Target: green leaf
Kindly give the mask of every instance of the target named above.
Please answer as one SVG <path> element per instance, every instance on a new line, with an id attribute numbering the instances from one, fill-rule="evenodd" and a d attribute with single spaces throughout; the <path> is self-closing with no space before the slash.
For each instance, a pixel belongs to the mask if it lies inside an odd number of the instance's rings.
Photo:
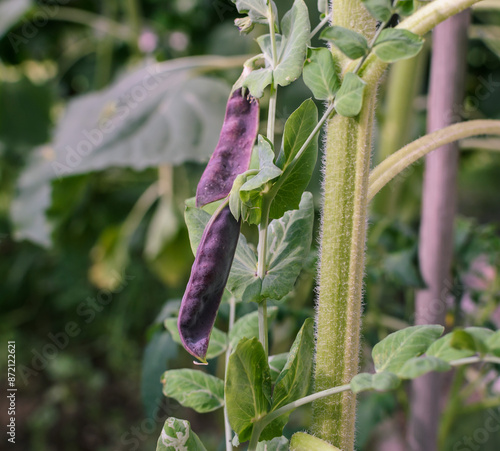
<path id="1" fill-rule="evenodd" d="M 210 338 L 209 346 L 207 352 L 206 359 L 209 360 L 214 358 L 222 354 L 227 348 L 227 343 L 228 339 L 227 334 L 223 332 L 216 328 L 213 328 Z M 180 338 L 177 322 L 177 318 L 169 318 L 164 321 L 165 327 L 171 335 L 174 342 L 182 346 L 184 346 Z"/>
<path id="2" fill-rule="evenodd" d="M 264 24 L 269 24 L 269 15 L 268 0 L 232 0 L 235 4 L 239 12 L 244 14 L 248 14 L 252 22 Z M 274 13 L 274 17 L 277 17 L 277 11 L 275 3 L 271 0 Z"/>
<path id="3" fill-rule="evenodd" d="M 493 331 L 489 329 L 476 327 L 470 327 L 465 329 L 457 329 L 452 332 L 452 338 L 450 343 L 453 348 L 461 350 L 467 350 L 483 354 L 487 353 L 488 351 L 487 341 L 490 336 L 493 335 Z"/>
<path id="4" fill-rule="evenodd" d="M 261 279 L 256 275 L 257 267 L 257 258 L 255 252 L 250 248 L 244 235 L 240 234 L 238 243 L 230 274 L 226 286 L 227 290 L 230 291 L 237 301 L 248 302 L 259 299 L 261 288 Z M 195 207 L 186 201 L 185 220 L 188 228 L 190 241 L 193 252 L 195 254 L 206 225 L 210 219 L 210 214 L 202 209 Z"/>
<path id="5" fill-rule="evenodd" d="M 142 362 L 141 381 L 141 398 L 146 414 L 152 417 L 158 406 L 158 401 L 162 399 L 162 387 L 160 380 L 162 375 L 168 367 L 168 361 L 176 358 L 178 353 L 178 348 L 174 345 L 171 337 L 167 331 L 161 331 L 154 334 L 145 348 Z"/>
<path id="6" fill-rule="evenodd" d="M 258 148 L 260 167 L 259 171 L 254 177 L 249 177 L 245 184 L 239 189 L 240 197 L 244 205 L 242 205 L 242 214 L 245 220 L 251 224 L 260 224 L 262 211 L 262 194 L 268 192 L 272 182 L 276 180 L 282 173 L 281 169 L 274 164 L 274 153 L 272 145 L 268 140 L 261 135 L 258 136 Z"/>
<path id="7" fill-rule="evenodd" d="M 200 413 L 210 412 L 216 410 L 224 406 L 224 384 L 223 380 L 199 370 L 183 369 L 165 371 L 162 378 L 163 390 L 164 395 L 176 400 L 185 407 L 189 407 Z"/>
<path id="8" fill-rule="evenodd" d="M 231 426 L 238 435 L 240 442 L 245 442 L 250 438 L 254 423 L 260 419 L 269 411 L 271 395 L 271 383 L 268 364 L 264 350 L 257 338 L 241 340 L 234 352 L 230 355 L 227 371 L 225 388 L 227 404 L 226 408 Z"/>
<path id="9" fill-rule="evenodd" d="M 370 13 L 374 18 L 381 22 L 388 22 L 393 15 L 392 6 L 392 0 L 361 0 L 361 1 Z"/>
<path id="10" fill-rule="evenodd" d="M 422 357 L 414 357 L 404 363 L 404 364 L 397 373 L 398 376 L 403 379 L 414 379 L 432 371 L 436 371 L 441 372 L 450 370 L 452 368 L 449 363 L 436 357 L 430 356 L 426 356 Z"/>
<path id="11" fill-rule="evenodd" d="M 389 63 L 404 59 L 412 58 L 420 52 L 424 44 L 424 39 L 408 30 L 390 28 L 382 31 L 374 45 L 374 53 L 382 60 Z"/>
<path id="12" fill-rule="evenodd" d="M 303 71 L 303 78 L 305 83 L 312 92 L 315 98 L 319 100 L 331 100 L 340 87 L 340 81 L 337 73 L 337 69 L 331 51 L 326 48 L 309 48 Z"/>
<path id="13" fill-rule="evenodd" d="M 287 86 L 301 76 L 309 40 L 310 28 L 309 15 L 307 7 L 303 0 L 295 0 L 292 7 L 284 16 L 281 22 L 282 32 L 282 40 L 278 52 L 279 56 L 277 66 L 274 68 L 273 75 L 275 85 Z"/>
<path id="14" fill-rule="evenodd" d="M 231 348 L 234 349 L 243 338 L 249 339 L 259 337 L 258 314 L 257 310 L 253 312 L 245 315 L 236 321 L 233 327 L 229 333 L 229 339 Z M 268 307 L 267 311 L 268 321 L 270 322 L 274 320 L 278 312 L 278 307 Z"/>
<path id="15" fill-rule="evenodd" d="M 241 216 L 242 203 L 240 198 L 239 191 L 246 181 L 247 177 L 246 172 L 237 176 L 234 180 L 232 188 L 230 192 L 229 203 L 229 207 L 232 214 L 236 220 L 239 220 Z"/>
<path id="16" fill-rule="evenodd" d="M 278 377 L 286 363 L 288 359 L 288 353 L 283 353 L 268 357 L 268 361 L 270 369 L 271 380 L 272 384 L 275 384 Z"/>
<path id="17" fill-rule="evenodd" d="M 166 420 L 157 444 L 156 451 L 177 451 L 181 450 L 198 451 L 206 451 L 206 449 L 199 438 L 191 429 L 190 423 L 186 420 L 182 420 L 170 417 Z"/>
<path id="18" fill-rule="evenodd" d="M 287 438 L 283 436 L 277 437 L 269 441 L 265 441 L 259 442 L 256 448 L 256 451 L 289 451 L 289 443 Z"/>
<path id="19" fill-rule="evenodd" d="M 297 335 L 290 351 L 287 361 L 276 382 L 273 394 L 271 411 L 274 411 L 281 407 L 307 395 L 311 386 L 312 378 L 314 346 L 314 321 L 308 317 Z M 261 435 L 262 439 L 269 439 L 273 437 L 281 435 L 283 428 L 288 421 L 291 411 L 272 421 L 263 431 Z"/>
<path id="20" fill-rule="evenodd" d="M 345 76 L 340 89 L 337 93 L 334 105 L 336 111 L 339 114 L 346 117 L 353 117 L 358 115 L 362 109 L 364 91 L 366 84 L 359 76 L 349 71 Z"/>
<path id="21" fill-rule="evenodd" d="M 280 219 L 286 211 L 299 208 L 302 195 L 310 180 L 316 163 L 318 150 L 317 135 L 311 140 L 285 181 L 281 185 L 271 205 L 270 212 L 270 219 Z M 277 159 L 276 165 L 283 170 L 291 163 L 316 126 L 318 121 L 318 114 L 316 106 L 312 100 L 308 99 L 302 103 L 300 107 L 291 114 L 285 124 L 282 147 Z"/>
<path id="22" fill-rule="evenodd" d="M 34 155 L 21 174 L 17 188 L 17 195 L 12 204 L 12 218 L 16 231 L 16 239 L 29 239 L 43 246 L 50 246 L 50 237 L 53 225 L 46 220 L 45 215 L 51 204 L 52 180 L 117 167 L 140 170 L 165 164 L 176 165 L 186 161 L 200 161 L 208 159 L 216 145 L 224 116 L 229 88 L 226 83 L 209 77 L 195 77 L 192 66 L 180 68 L 179 61 L 169 61 L 137 70 L 124 76 L 105 90 L 81 96 L 69 102 L 64 116 L 57 125 L 51 143 L 41 150 L 41 155 Z M 38 197 L 28 222 L 21 205 L 32 199 L 34 195 Z M 40 228 L 34 233 L 35 224 Z"/>
<path id="23" fill-rule="evenodd" d="M 314 208 L 313 197 L 311 193 L 305 192 L 299 205 L 299 209 L 286 212 L 282 218 L 273 220 L 268 227 L 266 258 L 267 263 L 265 276 L 262 282 L 261 296 L 268 299 L 279 300 L 293 290 L 297 278 L 310 251 L 314 221 Z"/>
<path id="24" fill-rule="evenodd" d="M 320 34 L 320 38 L 332 42 L 341 51 L 347 56 L 352 59 L 357 59 L 366 55 L 369 50 L 369 46 L 365 37 L 361 34 L 349 29 L 339 26 L 332 26 L 327 28 Z"/>
<path id="25" fill-rule="evenodd" d="M 490 352 L 497 356 L 500 356 L 500 329 L 492 334 L 487 338 L 486 345 L 487 345 Z"/>
<path id="26" fill-rule="evenodd" d="M 461 350 L 452 347 L 451 342 L 454 333 L 452 333 L 447 334 L 430 345 L 426 352 L 426 356 L 432 356 L 448 362 L 471 356 L 476 352 L 465 349 Z"/>
<path id="27" fill-rule="evenodd" d="M 273 73 L 271 68 L 263 68 L 252 71 L 244 80 L 243 83 L 243 87 L 248 88 L 253 97 L 260 98 L 264 95 L 264 91 L 266 87 L 270 85 L 273 81 Z"/>
<path id="28" fill-rule="evenodd" d="M 383 340 L 375 345 L 373 349 L 372 354 L 375 366 L 377 372 L 387 371 L 397 373 L 405 362 L 424 353 L 435 340 L 442 334 L 444 327 L 439 325 L 422 325 L 416 326 L 408 327 L 389 335 Z"/>
<path id="29" fill-rule="evenodd" d="M 396 389 L 400 384 L 401 380 L 396 374 L 389 372 L 374 373 L 376 374 L 365 373 L 361 373 L 355 376 L 351 381 L 350 385 L 353 393 L 357 393 L 368 390 L 385 391 Z"/>
<path id="30" fill-rule="evenodd" d="M 341 451 L 340 449 L 332 445 L 327 442 L 306 433 L 300 432 L 296 432 L 292 437 L 290 443 L 290 451 L 309 451 L 313 450 L 318 451 Z"/>
<path id="31" fill-rule="evenodd" d="M 397 0 L 395 4 L 395 9 L 398 14 L 403 16 L 407 16 L 411 15 L 415 11 L 416 7 L 414 3 L 414 0 Z"/>
<path id="32" fill-rule="evenodd" d="M 32 7 L 32 0 L 3 0 L 0 4 L 0 38 L 2 38 L 9 30 L 12 26 L 16 24 L 21 17 Z M 26 38 L 21 34 L 21 36 L 13 35 L 8 36 L 8 38 L 17 54 L 19 44 L 14 45 L 20 38 L 24 43 Z"/>

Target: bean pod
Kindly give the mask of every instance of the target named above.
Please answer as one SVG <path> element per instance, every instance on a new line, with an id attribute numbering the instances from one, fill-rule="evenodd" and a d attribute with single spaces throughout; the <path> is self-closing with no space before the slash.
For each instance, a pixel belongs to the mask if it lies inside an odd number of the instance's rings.
<path id="1" fill-rule="evenodd" d="M 258 132 L 259 116 L 259 108 L 258 101 L 250 95 L 243 97 L 241 88 L 234 91 L 228 100 L 225 117 L 217 146 L 198 184 L 196 195 L 196 205 L 199 207 L 226 197 L 230 192 L 236 176 L 246 171 L 249 167 L 253 146 Z"/>
<path id="2" fill-rule="evenodd" d="M 240 233 L 240 224 L 234 217 L 226 205 L 220 212 L 216 212 L 207 225 L 201 239 L 193 266 L 188 284 L 181 303 L 178 321 L 178 327 L 181 339 L 186 350 L 201 361 L 205 361 L 210 336 L 230 271 Z"/>

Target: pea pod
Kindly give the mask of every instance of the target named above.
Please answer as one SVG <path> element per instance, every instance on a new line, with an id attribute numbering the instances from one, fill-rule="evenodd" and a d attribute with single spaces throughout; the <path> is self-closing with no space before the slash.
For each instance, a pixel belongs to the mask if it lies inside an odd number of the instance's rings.
<path id="1" fill-rule="evenodd" d="M 240 88 L 233 92 L 228 101 L 224 121 L 217 146 L 198 184 L 196 195 L 196 205 L 199 207 L 226 197 L 230 192 L 236 176 L 246 171 L 249 167 L 253 146 L 258 132 L 259 116 L 259 105 L 257 100 L 250 95 L 246 96 L 242 95 L 242 89 Z"/>
<path id="2" fill-rule="evenodd" d="M 178 328 L 182 342 L 186 350 L 201 361 L 205 361 L 210 336 L 229 274 L 239 238 L 240 222 L 236 220 L 230 211 L 227 205 L 215 212 L 204 231 L 198 248 L 188 284 L 181 303 L 178 321 Z"/>

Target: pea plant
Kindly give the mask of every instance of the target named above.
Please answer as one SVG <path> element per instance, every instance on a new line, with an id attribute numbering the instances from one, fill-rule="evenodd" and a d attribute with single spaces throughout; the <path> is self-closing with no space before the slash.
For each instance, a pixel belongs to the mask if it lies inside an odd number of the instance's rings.
<path id="1" fill-rule="evenodd" d="M 311 32 L 308 9 L 303 0 L 295 0 L 281 20 L 273 0 L 234 0 L 239 12 L 245 16 L 235 22 L 244 34 L 258 24 L 264 24 L 269 32 L 256 38 L 262 52 L 244 63 L 243 73 L 230 94 L 219 142 L 198 185 L 196 198 L 186 201 L 185 218 L 195 259 L 177 318 L 166 319 L 165 326 L 176 340 L 203 365 L 219 356 L 225 355 L 225 381 L 196 368 L 165 371 L 162 380 L 164 394 L 201 413 L 224 409 L 226 449 L 230 450 L 248 441 L 248 450 L 353 450 L 355 439 L 356 394 L 367 390 L 384 391 L 397 388 L 403 382 L 433 371 L 446 371 L 461 365 L 479 362 L 500 363 L 500 332 L 481 328 L 457 329 L 443 336 L 443 325 L 410 326 L 388 336 L 372 349 L 375 373 L 358 373 L 364 254 L 368 203 L 385 184 L 422 156 L 444 144 L 473 135 L 500 134 L 500 121 L 475 120 L 452 126 L 423 137 L 396 152 L 370 171 L 370 158 L 374 109 L 378 83 L 389 63 L 416 56 L 424 44 L 423 36 L 441 21 L 471 6 L 479 0 L 436 0 L 423 6 L 412 0 L 342 0 L 317 2 L 322 22 Z M 306 191 L 318 156 L 318 133 L 324 126 L 326 131 L 317 310 L 316 319 L 306 318 L 288 353 L 269 356 L 268 329 L 276 314 L 276 307 L 268 307 L 268 301 L 281 301 L 291 292 L 311 249 L 314 215 L 312 194 Z M 306 100 L 286 119 L 281 145 L 275 143 L 276 103 L 279 89 L 296 81 L 301 76 L 315 99 L 324 103 L 324 110 L 320 115 L 313 100 Z M 171 417 L 166 420 L 156 450 L 206 450 L 187 421 Z M 313 416 L 309 433 L 295 433 L 290 441 L 282 435 L 292 410 L 312 402 Z M 213 327 L 221 301 L 228 302 L 230 315 L 227 333 Z M 269 99 L 266 136 L 258 135 L 259 103 L 265 94 Z M 256 250 L 239 231 L 243 224 L 258 226 L 258 244 Z M 258 310 L 235 319 L 236 303 L 257 302 Z M 311 38 L 318 34 L 328 47 L 310 48 Z M 395 15 L 402 20 L 393 28 Z"/>

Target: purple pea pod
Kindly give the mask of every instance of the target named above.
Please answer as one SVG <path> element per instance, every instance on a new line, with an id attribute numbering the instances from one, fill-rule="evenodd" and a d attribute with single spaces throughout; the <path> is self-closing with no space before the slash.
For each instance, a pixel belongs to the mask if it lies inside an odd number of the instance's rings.
<path id="1" fill-rule="evenodd" d="M 188 284 L 181 303 L 178 321 L 178 328 L 182 342 L 186 350 L 201 361 L 206 362 L 206 356 L 210 336 L 229 274 L 239 238 L 240 222 L 235 219 L 227 206 L 214 214 L 205 229 L 198 248 Z"/>
<path id="2" fill-rule="evenodd" d="M 196 205 L 199 207 L 226 197 L 230 192 L 236 176 L 248 170 L 254 143 L 257 135 L 259 122 L 259 105 L 257 100 L 251 96 L 243 96 L 241 88 L 234 91 L 228 100 L 225 117 L 217 146 L 197 186 L 196 199 Z"/>

